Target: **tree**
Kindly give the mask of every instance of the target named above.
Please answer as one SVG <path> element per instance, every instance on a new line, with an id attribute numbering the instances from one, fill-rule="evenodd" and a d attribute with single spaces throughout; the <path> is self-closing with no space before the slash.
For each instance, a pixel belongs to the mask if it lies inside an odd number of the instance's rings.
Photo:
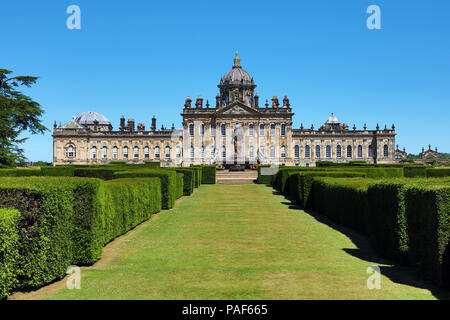
<path id="1" fill-rule="evenodd" d="M 24 76 L 9 77 L 12 71 L 0 69 L 0 166 L 12 166 L 24 163 L 26 159 L 19 145 L 24 142 L 27 138 L 18 138 L 23 131 L 28 131 L 32 134 L 42 134 L 49 129 L 42 125 L 39 119 L 44 112 L 38 103 L 16 89 L 22 86 L 29 87 L 37 81 L 38 77 Z"/>

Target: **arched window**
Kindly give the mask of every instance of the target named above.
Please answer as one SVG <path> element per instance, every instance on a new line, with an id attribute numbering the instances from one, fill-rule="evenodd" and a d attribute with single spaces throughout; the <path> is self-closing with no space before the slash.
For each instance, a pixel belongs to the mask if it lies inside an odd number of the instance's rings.
<path id="1" fill-rule="evenodd" d="M 224 136 L 226 135 L 226 126 L 227 125 L 223 124 L 221 126 L 221 135 Z"/>
<path id="2" fill-rule="evenodd" d="M 181 150 L 180 146 L 176 146 L 176 157 L 179 158 L 181 157 Z"/>
<path id="3" fill-rule="evenodd" d="M 250 124 L 249 127 L 249 136 L 253 136 L 254 127 L 253 124 Z"/>
<path id="4" fill-rule="evenodd" d="M 275 124 L 271 124 L 270 129 L 270 136 L 275 136 Z"/>
<path id="5" fill-rule="evenodd" d="M 107 148 L 105 145 L 102 149 L 102 158 L 105 159 L 107 158 Z"/>
<path id="6" fill-rule="evenodd" d="M 316 145 L 316 158 L 320 158 L 321 156 L 320 152 L 321 150 L 319 145 Z"/>
<path id="7" fill-rule="evenodd" d="M 195 125 L 191 124 L 189 126 L 189 134 L 190 136 L 194 136 L 194 126 Z"/>
<path id="8" fill-rule="evenodd" d="M 225 160 L 226 156 L 226 147 L 224 144 L 222 147 L 222 158 L 224 158 Z"/>
<path id="9" fill-rule="evenodd" d="M 147 160 L 149 157 L 149 146 L 145 146 L 144 149 L 144 156 Z"/>
<path id="10" fill-rule="evenodd" d="M 139 157 L 139 147 L 137 146 L 134 147 L 133 155 L 135 159 L 138 159 Z"/>
<path id="11" fill-rule="evenodd" d="M 281 158 L 286 158 L 286 148 L 283 144 L 283 146 L 281 146 Z"/>
<path id="12" fill-rule="evenodd" d="M 69 145 L 66 149 L 66 157 L 71 158 L 75 158 L 76 156 L 76 150 L 74 145 Z"/>
<path id="13" fill-rule="evenodd" d="M 331 146 L 327 145 L 326 148 L 326 156 L 327 158 L 331 158 Z"/>
<path id="14" fill-rule="evenodd" d="M 389 152 L 388 145 L 384 145 L 384 149 L 383 147 L 384 153 L 384 157 L 388 157 L 389 156 Z"/>
<path id="15" fill-rule="evenodd" d="M 250 145 L 249 150 L 249 156 L 250 158 L 254 158 L 254 149 L 253 145 Z"/>
<path id="16" fill-rule="evenodd" d="M 91 149 L 91 157 L 92 159 L 96 159 L 97 157 L 97 149 L 94 145 Z"/>
<path id="17" fill-rule="evenodd" d="M 202 145 L 200 149 L 200 158 L 203 159 L 204 159 L 204 153 L 205 149 L 203 145 Z"/>
<path id="18" fill-rule="evenodd" d="M 337 158 L 341 158 L 342 156 L 342 147 L 339 145 L 338 144 L 336 151 L 336 156 Z"/>
<path id="19" fill-rule="evenodd" d="M 200 135 L 203 136 L 204 136 L 205 129 L 205 125 L 203 124 L 201 124 L 200 129 Z"/>
<path id="20" fill-rule="evenodd" d="M 155 158 L 158 159 L 160 158 L 160 148 L 159 146 L 155 146 Z"/>
<path id="21" fill-rule="evenodd" d="M 353 146 L 349 145 L 347 147 L 347 158 L 352 158 L 352 147 Z"/>
<path id="22" fill-rule="evenodd" d="M 194 147 L 192 144 L 190 147 L 190 158 L 193 159 L 194 157 Z"/>
<path id="23" fill-rule="evenodd" d="M 285 136 L 286 134 L 286 126 L 287 125 L 283 124 L 281 126 L 281 136 Z"/>
<path id="24" fill-rule="evenodd" d="M 123 148 L 123 158 L 126 159 L 128 158 L 128 148 L 129 147 L 125 146 Z"/>
<path id="25" fill-rule="evenodd" d="M 270 156 L 271 158 L 275 158 L 275 148 L 272 144 L 272 146 L 270 146 Z"/>
<path id="26" fill-rule="evenodd" d="M 117 146 L 114 146 L 113 149 L 113 159 L 117 159 L 118 157 L 118 150 Z"/>
<path id="27" fill-rule="evenodd" d="M 358 145 L 358 158 L 362 158 L 363 156 L 362 146 L 360 145 Z"/>
<path id="28" fill-rule="evenodd" d="M 310 158 L 310 147 L 311 146 L 307 145 L 305 147 L 305 158 Z"/>
<path id="29" fill-rule="evenodd" d="M 295 158 L 299 158 L 300 154 L 300 149 L 298 145 L 295 145 L 294 150 L 294 156 Z"/>
<path id="30" fill-rule="evenodd" d="M 170 146 L 166 146 L 165 149 L 165 156 L 166 158 L 170 158 L 171 154 L 170 155 L 171 151 Z"/>
<path id="31" fill-rule="evenodd" d="M 260 124 L 260 131 L 259 135 L 262 136 L 264 136 L 264 131 L 265 127 L 264 124 Z"/>
<path id="32" fill-rule="evenodd" d="M 368 150 L 368 156 L 369 158 L 373 158 L 373 149 L 372 145 L 369 145 Z"/>

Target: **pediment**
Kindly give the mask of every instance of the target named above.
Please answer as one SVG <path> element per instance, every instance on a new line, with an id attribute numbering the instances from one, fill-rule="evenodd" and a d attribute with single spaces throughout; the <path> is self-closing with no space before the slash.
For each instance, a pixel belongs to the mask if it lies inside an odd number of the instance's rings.
<path id="1" fill-rule="evenodd" d="M 220 109 L 217 113 L 218 114 L 231 114 L 235 115 L 240 114 L 258 114 L 260 113 L 256 110 L 242 103 L 238 102 L 235 102 L 230 105 L 224 108 Z"/>

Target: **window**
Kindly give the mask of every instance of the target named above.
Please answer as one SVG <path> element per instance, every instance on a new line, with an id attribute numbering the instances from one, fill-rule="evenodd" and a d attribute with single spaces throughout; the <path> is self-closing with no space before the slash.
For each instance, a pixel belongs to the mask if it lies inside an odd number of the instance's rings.
<path id="1" fill-rule="evenodd" d="M 261 156 L 265 156 L 265 150 L 264 146 L 260 146 L 260 154 Z"/>
<path id="2" fill-rule="evenodd" d="M 373 158 L 373 149 L 372 145 L 369 145 L 368 150 L 368 156 L 369 158 Z"/>
<path id="3" fill-rule="evenodd" d="M 264 136 L 264 131 L 265 127 L 264 129 L 264 124 L 260 124 L 260 131 L 259 135 L 262 136 Z"/>
<path id="4" fill-rule="evenodd" d="M 114 146 L 113 149 L 113 159 L 117 159 L 118 157 L 118 150 L 117 146 Z"/>
<path id="5" fill-rule="evenodd" d="M 74 146 L 73 145 L 69 145 L 66 150 L 66 157 L 71 158 L 77 157 L 76 156 L 76 151 Z"/>
<path id="6" fill-rule="evenodd" d="M 194 126 L 195 125 L 191 124 L 189 126 L 189 134 L 190 136 L 194 136 Z"/>
<path id="7" fill-rule="evenodd" d="M 226 156 L 226 147 L 224 144 L 222 147 L 222 158 L 224 158 L 225 160 Z"/>
<path id="8" fill-rule="evenodd" d="M 299 158 L 300 154 L 300 149 L 298 145 L 297 144 L 294 148 L 294 156 L 295 158 Z"/>
<path id="9" fill-rule="evenodd" d="M 210 150 L 211 154 L 211 157 L 215 157 L 215 154 L 216 150 L 214 146 L 211 146 Z"/>
<path id="10" fill-rule="evenodd" d="M 310 158 L 310 147 L 311 146 L 307 145 L 305 147 L 305 158 Z"/>
<path id="11" fill-rule="evenodd" d="M 193 159 L 194 157 L 194 147 L 192 144 L 190 147 L 190 158 Z"/>
<path id="12" fill-rule="evenodd" d="M 253 124 L 250 124 L 249 127 L 249 136 L 253 136 L 254 127 Z"/>
<path id="13" fill-rule="evenodd" d="M 353 146 L 349 145 L 347 147 L 347 156 L 348 158 L 352 158 L 352 147 Z"/>
<path id="14" fill-rule="evenodd" d="M 155 158 L 158 159 L 160 158 L 160 150 L 159 146 L 156 146 L 155 149 Z"/>
<path id="15" fill-rule="evenodd" d="M 286 134 L 286 126 L 287 125 L 283 124 L 281 126 L 281 136 L 285 136 Z"/>
<path id="16" fill-rule="evenodd" d="M 95 146 L 91 148 L 91 157 L 92 159 L 96 159 L 97 157 L 97 149 Z"/>
<path id="17" fill-rule="evenodd" d="M 249 156 L 250 158 L 254 158 L 254 149 L 253 145 L 250 145 L 249 150 Z"/>
<path id="18" fill-rule="evenodd" d="M 272 145 L 270 148 L 270 156 L 271 158 L 275 158 L 275 147 Z"/>
<path id="19" fill-rule="evenodd" d="M 281 147 L 281 158 L 285 158 L 286 156 L 286 149 L 284 145 Z"/>
<path id="20" fill-rule="evenodd" d="M 136 146 L 135 145 L 133 155 L 135 159 L 138 159 L 139 157 L 139 148 L 140 147 Z"/>
<path id="21" fill-rule="evenodd" d="M 215 124 L 211 124 L 211 136 L 215 136 L 216 127 Z"/>
<path id="22" fill-rule="evenodd" d="M 362 158 L 363 156 L 362 146 L 360 145 L 358 145 L 358 158 Z"/>
<path id="23" fill-rule="evenodd" d="M 169 146 L 166 146 L 165 149 L 165 156 L 166 158 L 170 158 L 170 152 L 171 154 L 170 150 L 171 151 Z"/>
<path id="24" fill-rule="evenodd" d="M 336 152 L 336 156 L 337 158 L 341 158 L 342 156 L 342 149 L 340 145 L 338 145 L 337 148 Z"/>
<path id="25" fill-rule="evenodd" d="M 388 145 L 384 145 L 384 157 L 388 157 L 389 156 L 389 152 Z"/>
<path id="26" fill-rule="evenodd" d="M 128 158 L 128 148 L 126 145 L 123 149 L 123 158 L 126 159 Z"/>
<path id="27" fill-rule="evenodd" d="M 204 159 L 204 153 L 205 149 L 203 145 L 202 144 L 200 151 L 200 158 L 203 159 Z"/>
<path id="28" fill-rule="evenodd" d="M 107 158 L 107 148 L 105 145 L 102 149 L 102 158 L 105 159 Z"/>
<path id="29" fill-rule="evenodd" d="M 200 129 L 200 135 L 203 136 L 204 136 L 205 129 L 205 125 L 203 124 L 201 124 Z"/>
<path id="30" fill-rule="evenodd" d="M 316 158 L 320 158 L 321 156 L 321 152 L 320 154 L 321 150 L 319 145 L 316 145 Z"/>
<path id="31" fill-rule="evenodd" d="M 275 136 L 275 124 L 271 124 L 270 129 L 270 136 Z"/>
<path id="32" fill-rule="evenodd" d="M 181 156 L 181 150 L 180 146 L 176 146 L 176 158 L 180 158 Z"/>
<path id="33" fill-rule="evenodd" d="M 147 160 L 149 157 L 149 146 L 145 146 L 144 149 L 144 156 Z"/>
<path id="34" fill-rule="evenodd" d="M 221 135 L 224 136 L 226 135 L 226 126 L 227 125 L 223 124 L 221 126 Z"/>
<path id="35" fill-rule="evenodd" d="M 327 158 L 331 158 L 331 146 L 327 145 L 326 148 L 326 156 Z"/>

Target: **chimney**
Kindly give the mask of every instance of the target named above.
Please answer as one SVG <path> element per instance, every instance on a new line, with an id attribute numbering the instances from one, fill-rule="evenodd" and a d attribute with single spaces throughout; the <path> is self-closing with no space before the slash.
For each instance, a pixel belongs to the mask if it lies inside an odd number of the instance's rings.
<path id="1" fill-rule="evenodd" d="M 283 100 L 283 107 L 290 107 L 289 99 L 288 99 L 286 95 Z"/>
<path id="2" fill-rule="evenodd" d="M 219 108 L 220 104 L 220 98 L 219 94 L 217 94 L 216 99 L 216 108 Z"/>
<path id="3" fill-rule="evenodd" d="M 138 132 L 142 132 L 145 131 L 145 124 L 141 123 L 138 123 L 137 128 Z"/>
<path id="4" fill-rule="evenodd" d="M 254 99 L 254 106 L 255 108 L 259 108 L 259 97 L 256 93 Z"/>
<path id="5" fill-rule="evenodd" d="M 187 108 L 191 108 L 191 101 L 192 101 L 189 96 L 188 96 L 185 101 L 185 103 L 184 107 Z"/>
<path id="6" fill-rule="evenodd" d="M 123 115 L 120 119 L 120 131 L 123 131 L 125 128 L 125 119 Z"/>
<path id="7" fill-rule="evenodd" d="M 131 131 L 135 131 L 135 123 L 134 119 L 128 119 L 128 129 Z"/>
<path id="8" fill-rule="evenodd" d="M 272 108 L 276 108 L 280 105 L 279 104 L 277 96 L 273 96 L 272 101 Z"/>
<path id="9" fill-rule="evenodd" d="M 196 108 L 202 108 L 203 99 L 200 95 L 196 100 Z"/>
<path id="10" fill-rule="evenodd" d="M 156 119 L 154 115 L 152 118 L 151 131 L 156 131 Z"/>

